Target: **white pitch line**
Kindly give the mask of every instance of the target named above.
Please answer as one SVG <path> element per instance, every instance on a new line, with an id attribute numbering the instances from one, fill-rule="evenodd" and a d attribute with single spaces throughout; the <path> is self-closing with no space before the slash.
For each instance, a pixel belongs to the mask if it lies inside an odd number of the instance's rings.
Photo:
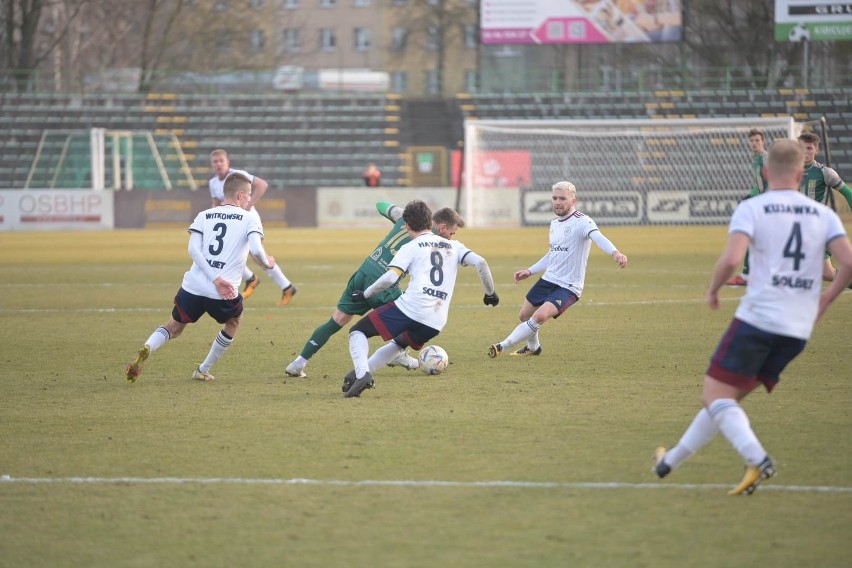
<path id="1" fill-rule="evenodd" d="M 677 490 L 719 490 L 730 489 L 731 485 L 717 484 L 628 483 L 624 482 L 536 482 L 514 481 L 471 481 L 411 480 L 364 480 L 356 481 L 295 478 L 291 479 L 269 478 L 201 478 L 159 477 L 155 478 L 135 477 L 60 477 L 56 478 L 32 477 L 12 477 L 4 474 L 0 479 L 0 484 L 74 484 L 81 485 L 94 484 L 183 485 L 300 485 L 327 486 L 374 487 L 424 487 L 475 488 L 550 489 L 600 489 Z M 761 485 L 759 491 L 805 492 L 812 493 L 852 493 L 852 487 L 832 486 L 770 485 Z"/>

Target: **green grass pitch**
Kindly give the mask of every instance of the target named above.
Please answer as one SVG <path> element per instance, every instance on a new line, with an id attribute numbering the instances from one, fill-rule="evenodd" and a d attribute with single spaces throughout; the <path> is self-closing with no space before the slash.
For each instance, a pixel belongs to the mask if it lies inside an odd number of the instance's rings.
<path id="1" fill-rule="evenodd" d="M 340 396 L 341 377 L 351 368 L 345 328 L 309 363 L 307 379 L 286 378 L 283 371 L 316 326 L 328 319 L 345 282 L 383 232 L 269 228 L 265 244 L 300 290 L 288 308 L 275 307 L 279 293 L 264 274 L 231 350 L 213 370 L 214 383 L 192 381 L 189 374 L 204 357 L 219 327 L 207 317 L 152 355 L 136 385 L 126 384 L 122 370 L 152 331 L 168 319 L 174 294 L 189 263 L 185 227 L 90 233 L 0 233 L 0 475 L 0 544 L 0 567 L 47 566 L 125 567 L 196 566 L 593 567 L 852 566 L 852 356 L 852 292 L 843 293 L 773 394 L 755 393 L 744 404 L 759 437 L 777 462 L 779 474 L 750 497 L 728 497 L 725 491 L 740 480 L 743 463 L 723 439 L 719 438 L 662 482 L 650 473 L 653 447 L 674 444 L 699 408 L 701 376 L 743 290 L 725 289 L 722 310 L 711 312 L 702 297 L 727 232 L 720 227 L 602 228 L 631 261 L 624 271 L 593 246 L 583 299 L 562 317 L 542 327 L 542 357 L 488 359 L 487 346 L 509 334 L 531 279 L 516 287 L 511 273 L 535 262 L 547 249 L 547 228 L 460 231 L 457 238 L 489 260 L 502 303 L 486 308 L 475 270 L 461 269 L 448 325 L 435 342 L 446 349 L 452 364 L 440 377 L 388 368 L 375 374 L 376 388 L 353 400 Z"/>

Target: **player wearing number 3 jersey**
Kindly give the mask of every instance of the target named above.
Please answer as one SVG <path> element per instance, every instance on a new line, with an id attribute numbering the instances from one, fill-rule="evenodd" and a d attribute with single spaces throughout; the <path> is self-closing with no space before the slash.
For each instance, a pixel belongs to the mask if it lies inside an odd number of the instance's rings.
<path id="1" fill-rule="evenodd" d="M 662 478 L 721 432 L 746 462 L 746 472 L 740 484 L 731 490 L 731 494 L 751 494 L 761 481 L 776 474 L 774 464 L 751 429 L 749 419 L 738 402 L 762 383 L 769 392 L 775 387 L 784 368 L 803 350 L 816 322 L 852 279 L 852 248 L 839 217 L 829 208 L 799 193 L 797 189 L 804 174 L 802 166 L 803 151 L 794 140 L 781 140 L 773 143 L 767 162 L 768 192 L 742 202 L 731 218 L 728 244 L 718 261 L 706 296 L 711 310 L 719 307 L 718 291 L 742 260 L 748 247 L 751 259 L 751 273 L 748 286 L 731 323 L 714 352 L 704 378 L 702 408 L 677 445 L 669 451 L 659 447 L 655 453 L 657 475 Z M 826 246 L 838 262 L 837 277 L 828 289 L 821 291 L 823 254 Z"/>
<path id="2" fill-rule="evenodd" d="M 125 378 L 132 383 L 139 377 L 143 364 L 150 354 L 170 340 L 177 338 L 188 324 L 193 323 L 206 313 L 224 326 L 215 339 L 207 357 L 192 374 L 193 379 L 208 381 L 215 379 L 208 371 L 224 354 L 231 344 L 239 326 L 243 309 L 243 298 L 238 292 L 249 251 L 258 263 L 267 268 L 275 267 L 274 258 L 267 255 L 262 243 L 263 229 L 259 215 L 253 210 L 247 210 L 252 191 L 251 180 L 245 175 L 233 172 L 224 180 L 224 203 L 198 214 L 189 228 L 190 240 L 188 249 L 194 265 L 185 274 L 175 299 L 171 319 L 153 332 L 126 369 Z"/>
<path id="3" fill-rule="evenodd" d="M 347 397 L 357 397 L 365 389 L 373 386 L 372 373 L 394 359 L 407 347 L 419 350 L 429 340 L 437 336 L 446 324 L 459 266 L 475 266 L 485 291 L 484 304 L 496 306 L 499 301 L 487 261 L 459 242 L 432 233 L 432 213 L 423 201 L 412 201 L 405 207 L 402 217 L 412 240 L 400 248 L 389 264 L 386 272 L 365 290 L 353 292 L 353 299 L 368 299 L 393 285 L 405 274 L 410 274 L 410 281 L 405 292 L 398 299 L 372 311 L 350 329 L 349 346 L 354 368 L 344 379 L 343 389 Z M 381 347 L 368 359 L 368 338 L 380 335 L 387 343 Z M 453 210 L 454 219 L 452 233 L 465 223 Z"/>

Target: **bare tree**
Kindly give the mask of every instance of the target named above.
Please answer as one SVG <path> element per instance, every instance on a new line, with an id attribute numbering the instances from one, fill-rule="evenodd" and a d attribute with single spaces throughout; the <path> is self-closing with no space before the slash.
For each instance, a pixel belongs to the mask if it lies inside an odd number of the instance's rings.
<path id="1" fill-rule="evenodd" d="M 398 22 L 408 29 L 419 31 L 419 47 L 423 53 L 434 53 L 434 68 L 436 72 L 435 92 L 442 93 L 447 72 L 448 54 L 455 49 L 464 49 L 464 25 L 477 25 L 478 19 L 478 3 L 472 3 L 465 0 L 418 0 L 406 12 L 406 16 Z"/>
<path id="2" fill-rule="evenodd" d="M 12 84 L 20 91 L 32 88 L 37 69 L 51 54 L 59 42 L 63 40 L 83 8 L 91 0 L 3 0 L 0 4 L 0 18 L 2 18 L 2 38 L 6 55 L 1 64 L 4 75 L 13 79 Z M 58 4 L 63 10 L 63 21 L 53 21 L 53 27 L 45 37 L 41 19 Z"/>

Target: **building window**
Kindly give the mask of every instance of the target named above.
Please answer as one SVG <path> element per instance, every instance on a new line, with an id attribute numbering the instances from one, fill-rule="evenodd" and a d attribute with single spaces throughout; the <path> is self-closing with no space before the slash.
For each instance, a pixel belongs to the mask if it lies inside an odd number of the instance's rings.
<path id="1" fill-rule="evenodd" d="M 464 26 L 464 43 L 466 48 L 471 49 L 476 49 L 479 43 L 478 38 L 478 32 L 476 24 L 468 24 Z"/>
<path id="2" fill-rule="evenodd" d="M 216 0 L 214 5 L 214 9 L 217 11 L 227 11 L 228 9 L 228 0 Z"/>
<path id="3" fill-rule="evenodd" d="M 319 5 L 323 8 L 333 8 L 337 6 L 337 0 L 320 0 Z"/>
<path id="4" fill-rule="evenodd" d="M 221 52 L 225 52 L 230 50 L 231 40 L 231 36 L 230 32 L 219 32 L 216 37 L 215 44 L 217 51 Z"/>
<path id="5" fill-rule="evenodd" d="M 253 8 L 261 8 L 265 5 L 265 0 L 250 0 L 250 6 Z"/>
<path id="6" fill-rule="evenodd" d="M 437 70 L 429 70 L 425 72 L 425 76 L 426 90 L 427 94 L 434 95 L 440 94 L 439 81 L 439 74 Z"/>
<path id="7" fill-rule="evenodd" d="M 404 27 L 394 27 L 391 31 L 391 38 L 390 47 L 391 51 L 403 51 L 406 46 L 408 34 L 408 29 Z"/>
<path id="8" fill-rule="evenodd" d="M 433 51 L 438 49 L 439 39 L 438 28 L 434 26 L 428 26 L 427 29 L 426 48 Z"/>
<path id="9" fill-rule="evenodd" d="M 321 28 L 320 31 L 320 49 L 327 52 L 330 51 L 334 51 L 336 48 L 336 39 L 335 30 L 331 28 Z"/>
<path id="10" fill-rule="evenodd" d="M 464 73 L 464 86 L 465 92 L 472 93 L 478 92 L 478 72 L 475 70 L 466 70 Z"/>
<path id="11" fill-rule="evenodd" d="M 298 9 L 300 5 L 300 0 L 283 0 L 283 5 L 284 9 L 292 10 L 294 9 Z"/>
<path id="12" fill-rule="evenodd" d="M 356 7 L 367 7 L 371 5 L 371 0 L 353 0 L 353 5 Z"/>
<path id="13" fill-rule="evenodd" d="M 302 48 L 301 29 L 297 28 L 287 28 L 283 30 L 283 37 L 284 51 L 287 53 L 296 53 L 301 52 Z"/>
<path id="14" fill-rule="evenodd" d="M 392 5 L 395 6 L 404 6 L 407 2 L 407 0 L 392 0 Z"/>
<path id="15" fill-rule="evenodd" d="M 390 77 L 390 91 L 398 93 L 404 93 L 408 91 L 408 72 L 391 72 Z"/>
<path id="16" fill-rule="evenodd" d="M 354 28 L 354 49 L 357 51 L 367 51 L 370 49 L 371 31 L 369 28 Z"/>
<path id="17" fill-rule="evenodd" d="M 253 53 L 259 53 L 263 51 L 265 44 L 265 35 L 263 30 L 252 30 L 250 33 L 250 48 Z"/>

